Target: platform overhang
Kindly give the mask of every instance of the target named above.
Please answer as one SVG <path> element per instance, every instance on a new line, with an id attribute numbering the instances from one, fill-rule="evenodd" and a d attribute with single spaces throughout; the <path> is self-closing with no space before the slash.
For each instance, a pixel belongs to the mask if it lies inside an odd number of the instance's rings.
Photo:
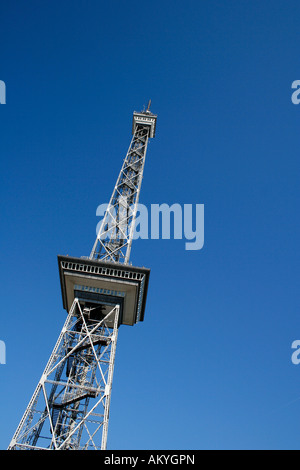
<path id="1" fill-rule="evenodd" d="M 133 325 L 138 322 L 144 320 L 145 307 L 150 273 L 150 269 L 137 267 L 116 263 L 111 263 L 83 258 L 78 258 L 66 256 L 58 256 L 58 260 L 63 304 L 64 309 L 69 311 L 76 296 L 81 302 L 89 304 L 102 305 L 104 312 L 114 305 L 119 304 L 121 309 L 120 324 Z"/>

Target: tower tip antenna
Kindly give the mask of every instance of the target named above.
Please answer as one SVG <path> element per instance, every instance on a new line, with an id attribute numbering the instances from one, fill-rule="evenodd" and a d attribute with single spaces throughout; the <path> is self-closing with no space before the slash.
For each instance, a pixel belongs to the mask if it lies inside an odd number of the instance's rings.
<path id="1" fill-rule="evenodd" d="M 151 98 L 148 103 L 147 110 L 145 111 L 149 112 L 150 110 L 151 102 Z"/>

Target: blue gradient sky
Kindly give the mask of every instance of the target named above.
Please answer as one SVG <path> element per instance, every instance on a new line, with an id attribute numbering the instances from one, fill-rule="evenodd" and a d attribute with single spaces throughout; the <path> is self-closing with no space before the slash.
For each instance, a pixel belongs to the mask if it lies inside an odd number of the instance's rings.
<path id="1" fill-rule="evenodd" d="M 130 141 L 132 112 L 141 109 L 151 97 L 153 112 L 158 114 L 156 138 L 149 145 L 140 202 L 148 206 L 155 203 L 205 204 L 205 245 L 201 251 L 185 251 L 185 240 L 138 240 L 133 243 L 131 262 L 152 268 L 145 323 L 120 329 L 113 388 L 108 449 L 300 449 L 300 368 L 291 363 L 291 342 L 300 338 L 299 293 L 299 173 L 300 107 L 291 104 L 291 83 L 300 78 L 299 45 L 299 1 L 225 0 L 128 2 L 123 1 L 1 1 L 1 26 L 0 77 L 7 85 L 7 104 L 0 107 L 1 241 L 1 276 L 2 296 L 0 339 L 6 342 L 8 364 L 0 366 L 0 448 L 6 448 L 42 373 L 64 321 L 56 254 L 88 255 L 94 243 L 97 205 L 108 201 Z"/>

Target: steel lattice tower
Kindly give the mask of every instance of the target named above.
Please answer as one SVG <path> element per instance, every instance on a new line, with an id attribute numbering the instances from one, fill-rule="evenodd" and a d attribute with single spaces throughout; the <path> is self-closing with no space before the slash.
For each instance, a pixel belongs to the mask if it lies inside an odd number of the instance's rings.
<path id="1" fill-rule="evenodd" d="M 59 337 L 44 371 L 10 444 L 8 450 L 106 450 L 113 373 L 119 325 L 132 325 L 144 319 L 145 306 L 150 270 L 131 266 L 129 259 L 146 155 L 148 140 L 154 137 L 157 116 L 150 112 L 150 101 L 147 109 L 133 114 L 132 139 L 91 253 L 89 257 L 75 258 L 67 256 L 58 256 L 58 261 L 63 302 L 68 315 Z"/>

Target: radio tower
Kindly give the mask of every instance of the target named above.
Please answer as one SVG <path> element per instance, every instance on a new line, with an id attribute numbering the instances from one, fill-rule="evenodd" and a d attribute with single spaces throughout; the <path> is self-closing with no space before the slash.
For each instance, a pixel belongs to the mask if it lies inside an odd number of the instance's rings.
<path id="1" fill-rule="evenodd" d="M 144 319 L 144 314 L 150 270 L 131 266 L 129 260 L 148 142 L 155 134 L 157 116 L 150 112 L 150 100 L 147 109 L 133 114 L 132 139 L 91 253 L 89 257 L 75 258 L 67 256 L 58 256 L 58 261 L 63 303 L 68 315 L 59 337 L 39 382 L 8 448 L 14 450 L 106 450 L 112 382 L 119 325 L 133 325 Z"/>

